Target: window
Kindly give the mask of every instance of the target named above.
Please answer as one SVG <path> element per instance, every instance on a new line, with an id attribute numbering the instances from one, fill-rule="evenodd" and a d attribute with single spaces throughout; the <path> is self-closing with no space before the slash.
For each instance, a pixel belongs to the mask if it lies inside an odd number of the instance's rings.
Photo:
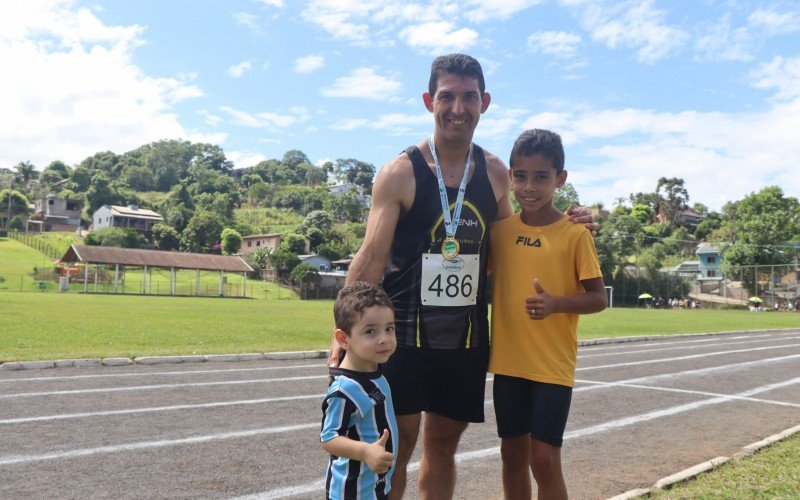
<path id="1" fill-rule="evenodd" d="M 75 202 L 67 202 L 66 206 L 66 210 L 71 211 L 75 211 L 77 210 L 77 206 Z"/>
<path id="2" fill-rule="evenodd" d="M 709 264 L 713 264 L 716 263 L 716 257 L 713 256 L 709 256 L 708 258 L 708 262 Z"/>
<path id="3" fill-rule="evenodd" d="M 707 276 L 710 277 L 714 277 L 716 276 L 716 272 L 713 270 L 709 270 Z"/>
<path id="4" fill-rule="evenodd" d="M 261 242 L 259 241 L 257 241 L 256 244 L 257 247 L 260 247 L 261 246 Z"/>
<path id="5" fill-rule="evenodd" d="M 248 241 L 248 247 L 252 247 L 252 241 Z"/>
<path id="6" fill-rule="evenodd" d="M 55 200 L 52 199 L 48 200 L 48 205 L 54 205 L 54 201 Z"/>

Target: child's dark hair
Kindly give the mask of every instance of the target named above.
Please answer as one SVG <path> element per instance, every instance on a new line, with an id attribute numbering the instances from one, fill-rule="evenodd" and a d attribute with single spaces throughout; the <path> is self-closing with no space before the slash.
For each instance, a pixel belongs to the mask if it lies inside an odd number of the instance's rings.
<path id="1" fill-rule="evenodd" d="M 517 138 L 512 149 L 509 162 L 509 167 L 513 168 L 516 159 L 520 157 L 527 157 L 536 154 L 541 154 L 551 162 L 556 171 L 556 175 L 560 175 L 564 169 L 565 159 L 564 151 L 560 135 L 552 131 L 541 129 L 532 129 L 524 132 Z"/>
<path id="2" fill-rule="evenodd" d="M 353 326 L 363 313 L 364 309 L 374 306 L 381 306 L 393 309 L 391 300 L 383 289 L 377 285 L 365 282 L 355 282 L 339 290 L 334 306 L 334 316 L 336 328 L 343 330 L 348 336 Z"/>
<path id="3" fill-rule="evenodd" d="M 481 96 L 485 91 L 485 81 L 481 65 L 476 59 L 468 55 L 456 53 L 438 57 L 432 62 L 429 84 L 429 95 L 434 96 L 438 86 L 438 81 L 441 76 L 447 74 L 476 78 L 478 82 L 479 89 Z"/>

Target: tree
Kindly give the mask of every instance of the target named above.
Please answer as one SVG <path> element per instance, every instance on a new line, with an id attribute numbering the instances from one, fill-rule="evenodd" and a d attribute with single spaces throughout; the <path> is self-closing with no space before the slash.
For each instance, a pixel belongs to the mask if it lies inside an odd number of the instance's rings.
<path id="1" fill-rule="evenodd" d="M 160 250 L 169 251 L 178 249 L 180 245 L 180 234 L 172 227 L 163 223 L 158 223 L 153 226 L 152 230 L 155 247 Z"/>
<path id="2" fill-rule="evenodd" d="M 235 255 L 239 250 L 242 243 L 242 235 L 234 229 L 228 228 L 224 228 L 221 234 L 221 247 L 223 255 Z"/>
<path id="3" fill-rule="evenodd" d="M 374 165 L 354 159 L 350 158 L 346 159 L 337 159 L 333 167 L 335 175 L 341 182 L 348 182 L 363 187 L 367 193 L 371 193 L 375 170 Z"/>
<path id="4" fill-rule="evenodd" d="M 668 220 L 673 224 L 689 200 L 688 192 L 684 186 L 684 180 L 679 178 L 672 178 L 660 177 L 657 183 L 656 192 L 660 200 L 659 204 L 666 215 Z"/>
<path id="5" fill-rule="evenodd" d="M 16 171 L 15 180 L 16 184 L 24 189 L 27 189 L 27 185 L 30 180 L 38 178 L 38 172 L 33 164 L 28 161 L 20 162 L 14 167 Z"/>
<path id="6" fill-rule="evenodd" d="M 290 271 L 300 263 L 298 256 L 289 250 L 281 244 L 275 251 L 269 253 L 268 258 L 274 269 L 280 274 L 284 274 Z"/>
<path id="7" fill-rule="evenodd" d="M 356 222 L 364 219 L 367 211 L 365 204 L 359 198 L 355 189 L 351 189 L 337 196 L 332 196 L 323 203 L 323 208 L 330 213 L 335 215 L 340 221 L 352 221 Z"/>
<path id="8" fill-rule="evenodd" d="M 65 179 L 69 178 L 71 172 L 69 167 L 61 161 L 56 160 L 50 163 L 42 172 L 39 177 L 40 183 L 46 186 L 51 186 Z"/>
<path id="9" fill-rule="evenodd" d="M 290 233 L 285 236 L 280 244 L 289 251 L 295 254 L 303 254 L 306 250 L 306 239 L 303 235 L 295 233 Z"/>
<path id="10" fill-rule="evenodd" d="M 646 225 L 652 223 L 654 218 L 654 214 L 653 210 L 650 206 L 643 204 L 635 204 L 631 210 L 631 216 L 638 220 L 641 224 Z"/>
<path id="11" fill-rule="evenodd" d="M 313 228 L 317 228 L 326 234 L 332 228 L 334 221 L 334 217 L 326 211 L 322 210 L 316 210 L 308 213 L 302 225 L 304 229 Z"/>
<path id="12" fill-rule="evenodd" d="M 189 221 L 182 235 L 181 242 L 181 246 L 187 251 L 205 253 L 209 252 L 218 240 L 221 233 L 224 227 L 224 222 L 219 215 L 205 211 L 198 211 Z"/>
<path id="13" fill-rule="evenodd" d="M 318 270 L 307 264 L 299 264 L 291 270 L 290 277 L 292 283 L 299 284 L 305 288 L 310 283 L 317 279 L 319 275 Z"/>
<path id="14" fill-rule="evenodd" d="M 790 261 L 796 256 L 796 252 L 781 244 L 795 240 L 800 240 L 800 203 L 796 197 L 785 197 L 781 188 L 777 186 L 769 186 L 756 193 L 752 193 L 736 203 L 726 205 L 723 209 L 728 217 L 721 230 L 726 240 L 734 244 L 725 250 L 723 262 L 727 268 L 726 272 L 730 272 L 731 266 L 742 265 L 755 265 L 783 264 Z"/>
<path id="15" fill-rule="evenodd" d="M 305 230 L 305 237 L 309 240 L 311 249 L 317 249 L 321 244 L 325 242 L 325 233 L 320 229 L 316 227 L 310 227 Z"/>
<path id="16" fill-rule="evenodd" d="M 572 205 L 580 205 L 579 197 L 577 192 L 572 184 L 567 182 L 555 192 L 552 200 L 554 207 L 563 212 L 564 212 Z"/>
<path id="17" fill-rule="evenodd" d="M 90 216 L 99 208 L 106 205 L 116 204 L 120 202 L 120 196 L 112 189 L 109 177 L 104 173 L 97 173 L 92 178 L 91 184 L 86 193 L 87 211 Z"/>
<path id="18" fill-rule="evenodd" d="M 137 165 L 129 165 L 123 168 L 121 176 L 124 183 L 132 189 L 138 191 L 149 191 L 153 189 L 154 185 L 154 179 L 151 170 L 146 167 Z"/>
<path id="19" fill-rule="evenodd" d="M 27 214 L 29 209 L 29 201 L 27 197 L 19 191 L 7 189 L 0 191 L 0 213 L 6 214 L 12 216 L 18 214 Z"/>
<path id="20" fill-rule="evenodd" d="M 88 234 L 84 239 L 84 243 L 87 245 L 110 247 L 131 248 L 140 248 L 147 244 L 147 240 L 139 233 L 136 230 L 110 227 L 94 231 Z"/>

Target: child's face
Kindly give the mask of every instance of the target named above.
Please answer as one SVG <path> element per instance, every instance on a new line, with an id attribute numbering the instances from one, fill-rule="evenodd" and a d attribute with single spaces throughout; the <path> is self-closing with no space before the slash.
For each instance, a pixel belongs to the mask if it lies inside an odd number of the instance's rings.
<path id="1" fill-rule="evenodd" d="M 347 353 L 344 364 L 351 365 L 346 367 L 360 371 L 373 371 L 377 369 L 377 364 L 386 362 L 396 348 L 394 313 L 392 309 L 384 306 L 372 306 L 364 310 L 362 315 L 351 328 L 350 335 L 337 336 L 340 343 Z"/>
<path id="2" fill-rule="evenodd" d="M 509 173 L 512 183 L 513 192 L 520 205 L 523 212 L 535 212 L 543 208 L 551 206 L 552 199 L 556 189 L 564 184 L 568 173 L 564 171 L 557 175 L 556 170 L 551 161 L 538 153 L 530 156 L 520 156 L 515 159 L 514 164 Z"/>

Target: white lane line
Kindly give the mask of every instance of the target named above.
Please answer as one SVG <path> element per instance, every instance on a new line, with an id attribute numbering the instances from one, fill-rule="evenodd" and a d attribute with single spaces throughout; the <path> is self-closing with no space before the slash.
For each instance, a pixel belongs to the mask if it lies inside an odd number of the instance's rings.
<path id="1" fill-rule="evenodd" d="M 137 377 L 160 376 L 174 376 L 204 374 L 227 373 L 259 371 L 286 370 L 295 369 L 318 368 L 327 370 L 326 364 L 295 365 L 276 367 L 239 368 L 229 369 L 200 370 L 182 371 L 154 372 L 108 374 L 92 374 L 64 376 L 29 377 L 12 379 L 14 378 L 0 380 L 5 383 L 14 382 L 61 381 L 79 379 L 103 378 Z"/>
<path id="2" fill-rule="evenodd" d="M 0 420 L 0 425 L 7 424 L 15 424 L 94 417 L 146 413 L 166 411 L 201 409 L 214 408 L 238 405 L 250 405 L 311 399 L 322 399 L 321 394 L 312 394 L 287 397 L 280 397 L 218 402 L 152 407 L 138 408 L 92 412 L 53 415 L 34 417 L 25 417 Z"/>
<path id="3" fill-rule="evenodd" d="M 715 342 L 722 340 L 733 340 L 759 338 L 766 339 L 777 336 L 797 333 L 797 330 L 789 330 L 787 331 L 774 331 L 758 334 L 754 333 L 741 335 L 731 336 L 715 334 L 708 334 L 709 338 L 685 340 L 682 340 L 683 337 L 673 337 L 668 334 L 660 335 L 658 340 L 650 340 L 642 341 L 648 346 L 670 345 L 694 343 Z M 596 351 L 622 349 L 640 344 L 640 342 L 619 342 L 610 344 L 581 346 L 578 350 L 587 350 Z"/>
<path id="4" fill-rule="evenodd" d="M 701 375 L 719 371 L 724 372 L 740 368 L 759 366 L 765 364 L 777 363 L 800 358 L 800 354 L 797 354 L 763 359 L 702 368 L 682 371 L 651 375 L 616 381 L 619 383 L 646 383 L 668 378 L 683 376 L 688 376 Z M 594 386 L 574 388 L 573 392 L 580 392 L 608 388 L 605 386 L 596 385 Z"/>
<path id="5" fill-rule="evenodd" d="M 82 449 L 33 455 L 13 456 L 0 458 L 0 466 L 13 465 L 48 460 L 74 458 L 98 454 L 124 452 L 179 445 L 196 444 L 229 439 L 247 438 L 262 435 L 297 431 L 320 427 L 320 422 L 268 428 L 200 436 L 178 439 L 141 442 Z"/>
<path id="6" fill-rule="evenodd" d="M 122 392 L 157 389 L 167 389 L 189 387 L 199 387 L 267 383 L 319 379 L 327 379 L 327 375 L 318 375 L 316 376 L 309 376 L 245 380 L 206 382 L 136 386 L 71 390 L 17 393 L 0 395 L 0 399 L 21 398 L 45 396 L 68 395 L 96 393 Z"/>
<path id="7" fill-rule="evenodd" d="M 55 415 L 35 417 L 24 417 L 0 420 L 0 424 L 12 424 L 104 416 L 177 410 L 209 408 L 233 405 L 240 405 L 257 404 L 280 401 L 285 401 L 320 398 L 321 394 L 313 394 L 288 397 L 269 398 L 226 402 L 218 402 L 157 407 L 129 409 Z M 746 367 L 773 363 L 800 358 L 800 354 L 743 362 L 685 371 L 667 373 L 635 378 L 613 382 L 599 382 L 575 380 L 579 383 L 590 383 L 597 384 L 587 387 L 576 387 L 573 392 L 581 392 L 601 388 L 611 387 L 615 384 L 619 385 L 653 381 L 668 378 L 689 375 L 695 375 L 718 371 L 726 371 Z M 488 383 L 493 381 L 493 375 L 489 374 L 486 379 Z M 490 405 L 493 401 L 489 399 L 485 404 Z"/>
<path id="8" fill-rule="evenodd" d="M 608 382 L 585 380 L 580 380 L 581 383 L 594 384 L 617 387 L 643 389 L 648 390 L 686 394 L 695 395 L 717 397 L 729 397 L 733 399 L 744 401 L 800 408 L 800 404 L 774 400 L 741 396 L 731 396 L 721 393 L 685 389 L 662 387 L 636 384 L 613 382 Z M 800 377 L 791 380 L 794 383 L 800 383 Z"/>
<path id="9" fill-rule="evenodd" d="M 713 347 L 717 347 L 757 343 L 762 343 L 766 341 L 760 338 L 755 340 L 748 340 L 729 342 L 720 342 L 712 344 L 681 346 L 669 347 L 663 348 L 630 350 L 614 352 L 610 352 L 594 354 L 585 354 L 579 355 L 579 359 L 585 359 L 590 358 L 627 355 L 656 352 L 661 352 L 677 350 L 686 350 Z M 792 336 L 788 337 L 783 337 L 775 340 L 793 340 L 800 339 L 800 336 Z"/>
<path id="10" fill-rule="evenodd" d="M 791 348 L 800 347 L 800 344 L 782 344 L 784 345 L 771 346 L 736 350 L 720 351 L 691 355 L 677 357 L 653 359 L 649 360 L 635 361 L 577 368 L 576 371 L 581 371 L 631 366 L 649 364 L 677 361 L 701 358 L 723 355 L 742 353 L 748 353 L 758 351 L 787 348 Z"/>
<path id="11" fill-rule="evenodd" d="M 566 432 L 564 436 L 565 440 L 589 436 L 610 430 L 657 419 L 697 409 L 706 406 L 731 401 L 735 401 L 737 397 L 746 397 L 789 385 L 800 383 L 800 378 L 759 387 L 733 395 L 716 397 L 688 404 L 673 407 L 615 420 L 577 430 Z M 272 490 L 237 498 L 234 500 L 262 500 L 320 493 L 324 487 L 324 482 L 316 481 L 306 484 Z M 456 458 L 457 463 L 461 463 L 489 458 L 495 459 L 500 453 L 500 446 L 467 452 L 457 453 Z M 419 468 L 419 462 L 415 462 L 408 465 L 408 472 L 413 472 Z"/>

